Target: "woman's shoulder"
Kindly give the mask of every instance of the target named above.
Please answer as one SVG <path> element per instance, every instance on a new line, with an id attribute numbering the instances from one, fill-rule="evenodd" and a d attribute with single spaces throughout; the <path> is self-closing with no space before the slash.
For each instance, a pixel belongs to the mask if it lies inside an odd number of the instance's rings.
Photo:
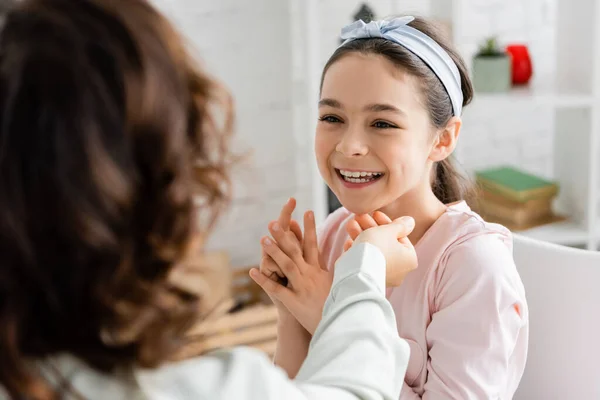
<path id="1" fill-rule="evenodd" d="M 260 388 L 266 385 L 251 385 L 247 382 L 261 382 L 265 383 L 271 379 L 281 380 L 285 378 L 284 372 L 277 368 L 273 368 L 272 363 L 264 353 L 254 349 L 242 347 L 217 351 L 196 358 L 170 363 L 153 370 L 139 370 L 135 373 L 137 382 L 144 392 L 156 394 L 154 398 L 163 398 L 156 395 L 162 393 L 171 395 L 175 398 L 225 398 L 260 398 L 252 396 L 264 395 Z"/>
<path id="2" fill-rule="evenodd" d="M 238 399 L 251 398 L 266 398 L 268 380 L 285 381 L 285 372 L 274 367 L 265 353 L 252 348 L 239 347 L 231 349 L 215 351 L 202 356 L 185 360 L 168 362 L 154 369 L 130 368 L 120 369 L 110 374 L 99 371 L 72 355 L 62 355 L 40 362 L 39 368 L 51 385 L 64 385 L 64 381 L 55 375 L 68 379 L 69 386 L 84 397 L 92 399 L 103 398 L 141 400 L 164 399 L 185 399 L 234 398 Z M 1 385 L 0 387 L 0 399 L 4 399 Z M 255 385 L 248 382 L 265 383 Z"/>

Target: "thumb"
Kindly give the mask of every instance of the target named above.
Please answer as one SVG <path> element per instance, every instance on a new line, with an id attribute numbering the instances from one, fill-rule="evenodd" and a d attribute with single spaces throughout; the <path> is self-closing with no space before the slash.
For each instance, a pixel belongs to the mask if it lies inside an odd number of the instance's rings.
<path id="1" fill-rule="evenodd" d="M 392 223 L 384 226 L 389 228 L 390 230 L 394 230 L 398 238 L 401 239 L 406 237 L 414 230 L 415 226 L 415 221 L 413 217 L 407 216 L 403 216 L 392 221 Z"/>
<path id="2" fill-rule="evenodd" d="M 288 301 L 292 294 L 291 290 L 284 286 L 276 282 L 268 277 L 264 274 L 260 272 L 257 268 L 252 268 L 249 273 L 251 278 L 270 296 L 284 303 Z"/>

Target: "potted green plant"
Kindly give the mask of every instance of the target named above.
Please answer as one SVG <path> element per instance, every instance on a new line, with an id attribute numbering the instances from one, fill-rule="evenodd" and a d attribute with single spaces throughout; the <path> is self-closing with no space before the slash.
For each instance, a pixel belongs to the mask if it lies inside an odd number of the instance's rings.
<path id="1" fill-rule="evenodd" d="M 504 92 L 510 90 L 511 86 L 511 59 L 509 54 L 505 51 L 499 48 L 496 37 L 488 37 L 480 47 L 473 60 L 473 84 L 477 92 Z"/>

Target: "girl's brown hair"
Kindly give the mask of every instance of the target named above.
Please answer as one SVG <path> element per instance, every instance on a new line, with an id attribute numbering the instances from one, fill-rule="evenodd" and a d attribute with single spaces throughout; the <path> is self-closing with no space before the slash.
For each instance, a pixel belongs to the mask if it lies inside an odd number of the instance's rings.
<path id="1" fill-rule="evenodd" d="M 189 262 L 199 235 L 206 233 L 228 195 L 228 156 L 226 139 L 231 128 L 232 110 L 228 95 L 192 63 L 178 34 L 145 0 L 23 0 L 7 14 L 0 38 L 0 385 L 14 398 L 53 398 L 53 393 L 28 362 L 63 353 L 74 355 L 95 368 L 106 371 L 125 366 L 154 367 L 172 354 L 184 330 L 194 321 L 205 300 L 202 293 L 191 293 L 172 283 L 171 272 Z M 203 215 L 199 218 L 195 200 L 201 200 Z M 217 110 L 225 123 L 219 125 L 214 117 Z"/>
<path id="2" fill-rule="evenodd" d="M 453 115 L 453 110 L 449 95 L 440 80 L 430 68 L 421 59 L 401 45 L 382 38 L 370 38 L 350 41 L 336 50 L 327 62 L 322 73 L 321 87 L 327 70 L 336 62 L 348 54 L 356 52 L 364 54 L 381 55 L 398 67 L 409 74 L 417 78 L 421 85 L 424 103 L 429 112 L 430 118 L 434 127 L 438 129 L 445 127 Z M 458 170 L 451 159 L 449 158 L 437 163 L 433 172 L 432 187 L 434 193 L 439 200 L 446 204 L 465 199 L 471 199 L 474 193 L 469 182 Z M 408 25 L 424 33 L 439 44 L 449 55 L 457 65 L 461 78 L 463 97 L 463 106 L 469 105 L 473 97 L 473 87 L 464 61 L 437 27 L 423 18 L 417 17 Z"/>

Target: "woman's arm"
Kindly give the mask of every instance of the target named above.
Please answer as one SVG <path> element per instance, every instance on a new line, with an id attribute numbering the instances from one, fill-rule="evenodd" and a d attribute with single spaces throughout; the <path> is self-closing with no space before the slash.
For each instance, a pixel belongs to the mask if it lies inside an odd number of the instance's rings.
<path id="1" fill-rule="evenodd" d="M 138 381 L 145 392 L 154 394 L 155 398 L 183 398 L 187 399 L 206 398 L 222 399 L 301 400 L 316 399 L 339 400 L 394 400 L 398 398 L 406 370 L 410 351 L 407 343 L 398 337 L 394 312 L 384 295 L 385 291 L 386 260 L 377 248 L 369 244 L 357 244 L 341 257 L 336 266 L 332 288 L 324 308 L 323 317 L 313 337 L 310 350 L 295 380 L 290 380 L 282 370 L 273 366 L 263 354 L 250 350 L 239 350 L 218 353 L 168 367 L 158 371 L 138 374 Z M 266 279 L 265 285 L 277 284 Z"/>

